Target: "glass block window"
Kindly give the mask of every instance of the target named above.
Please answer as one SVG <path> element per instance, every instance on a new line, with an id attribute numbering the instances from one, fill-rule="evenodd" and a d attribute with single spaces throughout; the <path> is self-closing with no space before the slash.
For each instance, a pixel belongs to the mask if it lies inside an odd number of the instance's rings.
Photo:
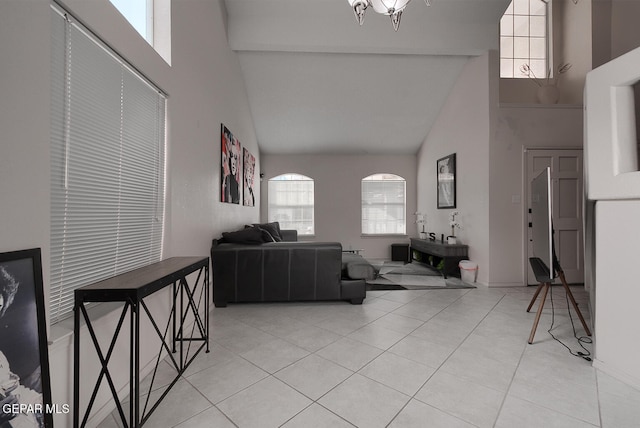
<path id="1" fill-rule="evenodd" d="M 550 0 L 546 2 L 539 0 L 513 0 L 501 19 L 500 28 L 500 78 L 525 78 L 529 77 L 520 71 L 524 63 L 530 66 L 532 74 L 539 78 L 546 77 L 549 69 L 548 62 L 548 9 Z"/>
<path id="2" fill-rule="evenodd" d="M 306 176 L 298 174 L 288 173 L 274 177 L 268 181 L 268 222 L 278 221 L 281 229 L 296 229 L 299 235 L 314 235 L 314 180 Z"/>

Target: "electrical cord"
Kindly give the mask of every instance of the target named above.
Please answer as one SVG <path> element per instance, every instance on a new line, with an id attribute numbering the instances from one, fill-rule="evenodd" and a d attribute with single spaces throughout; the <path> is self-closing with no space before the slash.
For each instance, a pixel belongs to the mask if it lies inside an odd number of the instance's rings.
<path id="1" fill-rule="evenodd" d="M 572 327 L 574 336 L 576 339 L 579 345 L 584 351 L 575 352 L 568 346 L 556 337 L 552 332 L 555 321 L 555 309 L 553 299 L 552 287 L 549 287 L 549 293 L 552 309 L 552 320 L 551 325 L 548 331 L 552 338 L 558 342 L 568 350 L 571 355 L 585 359 L 587 361 L 592 361 L 591 352 L 585 348 L 583 344 L 592 344 L 592 338 L 585 336 L 577 336 L 575 325 L 571 313 L 571 308 L 569 304 L 568 294 L 565 295 L 569 317 Z"/>

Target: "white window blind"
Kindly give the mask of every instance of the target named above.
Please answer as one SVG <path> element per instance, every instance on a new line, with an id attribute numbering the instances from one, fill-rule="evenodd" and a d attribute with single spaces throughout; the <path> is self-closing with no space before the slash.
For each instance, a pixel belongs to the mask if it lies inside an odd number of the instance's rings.
<path id="1" fill-rule="evenodd" d="M 275 221 L 279 222 L 281 229 L 296 229 L 300 235 L 314 235 L 314 182 L 311 178 L 298 174 L 283 174 L 269 180 L 268 185 L 268 220 L 271 222 Z"/>
<path id="2" fill-rule="evenodd" d="M 73 307 L 74 290 L 79 287 L 161 260 L 164 208 L 165 96 L 80 25 L 68 19 L 63 12 L 53 7 L 52 19 L 51 176 L 50 299 L 51 321 L 55 322 L 69 315 Z"/>
<path id="3" fill-rule="evenodd" d="M 405 179 L 399 176 L 391 174 L 374 174 L 363 179 L 361 183 L 362 199 L 362 234 L 372 234 L 376 235 L 393 234 L 406 234 L 405 194 L 406 184 Z"/>

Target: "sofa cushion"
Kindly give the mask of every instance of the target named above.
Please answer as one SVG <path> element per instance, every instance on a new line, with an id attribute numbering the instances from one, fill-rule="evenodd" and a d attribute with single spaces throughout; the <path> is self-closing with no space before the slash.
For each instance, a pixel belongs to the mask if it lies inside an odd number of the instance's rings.
<path id="1" fill-rule="evenodd" d="M 223 232 L 222 236 L 225 242 L 231 243 L 244 244 L 254 245 L 261 244 L 265 242 L 272 242 L 270 238 L 265 235 L 265 231 L 259 228 L 255 227 L 251 227 L 233 232 Z"/>
<path id="2" fill-rule="evenodd" d="M 374 279 L 376 276 L 376 270 L 371 264 L 360 255 L 348 253 L 342 253 L 342 271 L 343 277 L 354 280 L 361 279 Z"/>
<path id="3" fill-rule="evenodd" d="M 283 243 L 284 242 L 297 242 L 298 240 L 297 234 L 297 230 L 293 229 L 281 229 L 280 231 Z"/>

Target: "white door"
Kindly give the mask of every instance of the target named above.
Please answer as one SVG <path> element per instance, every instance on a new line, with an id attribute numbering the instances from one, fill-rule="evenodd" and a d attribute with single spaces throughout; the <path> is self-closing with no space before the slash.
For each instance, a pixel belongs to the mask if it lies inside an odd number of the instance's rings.
<path id="1" fill-rule="evenodd" d="M 584 283 L 583 237 L 582 214 L 583 208 L 583 153 L 581 149 L 567 150 L 547 150 L 527 149 L 527 195 L 528 207 L 531 208 L 530 182 L 548 166 L 551 170 L 552 218 L 555 233 L 554 234 L 555 251 L 568 283 Z M 538 284 L 531 269 L 528 259 L 532 253 L 531 228 L 527 226 L 528 234 L 528 251 L 526 263 L 528 267 L 528 284 Z M 527 223 L 531 220 L 529 216 Z"/>

